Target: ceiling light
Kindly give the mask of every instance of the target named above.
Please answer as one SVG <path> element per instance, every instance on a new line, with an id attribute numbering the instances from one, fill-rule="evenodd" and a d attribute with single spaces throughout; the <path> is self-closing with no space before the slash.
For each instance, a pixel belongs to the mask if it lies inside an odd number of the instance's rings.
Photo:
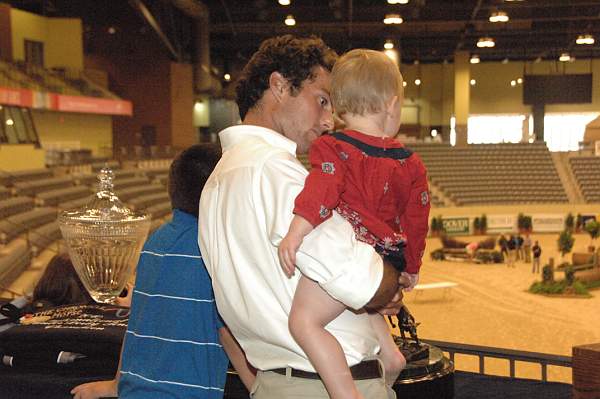
<path id="1" fill-rule="evenodd" d="M 5 122 L 7 126 L 12 126 L 14 125 L 14 121 L 11 119 L 7 119 L 6 122 Z"/>
<path id="2" fill-rule="evenodd" d="M 513 87 L 515 87 L 517 84 L 516 80 L 511 80 L 510 85 Z"/>
<path id="3" fill-rule="evenodd" d="M 478 55 L 472 55 L 470 59 L 470 63 L 472 64 L 476 64 L 480 63 L 480 59 Z"/>
<path id="4" fill-rule="evenodd" d="M 500 11 L 496 11 L 491 14 L 489 18 L 489 21 L 494 23 L 499 22 L 505 22 L 509 21 L 509 18 L 506 12 Z"/>
<path id="5" fill-rule="evenodd" d="M 399 54 L 397 50 L 393 49 L 386 49 L 385 51 L 384 49 L 384 54 L 390 58 L 396 65 L 398 65 L 400 60 L 399 59 Z"/>
<path id="6" fill-rule="evenodd" d="M 409 2 L 409 0 L 387 0 L 388 4 L 408 4 Z"/>
<path id="7" fill-rule="evenodd" d="M 489 37 L 483 37 L 479 39 L 477 43 L 477 47 L 482 48 L 491 48 L 495 46 L 495 43 L 493 38 Z"/>
<path id="8" fill-rule="evenodd" d="M 522 84 L 523 83 L 523 79 L 521 78 L 517 78 L 517 80 L 516 80 L 518 84 Z"/>
<path id="9" fill-rule="evenodd" d="M 407 82 L 405 81 L 404 80 L 402 84 L 404 88 L 405 87 L 407 86 Z"/>
<path id="10" fill-rule="evenodd" d="M 229 73 L 225 73 L 223 77 L 225 81 L 230 81 L 231 79 L 231 75 Z"/>
<path id="11" fill-rule="evenodd" d="M 470 85 L 472 86 L 476 85 L 476 81 L 475 79 L 471 79 L 470 81 Z"/>
<path id="12" fill-rule="evenodd" d="M 386 40 L 385 44 L 384 45 L 384 49 L 385 49 L 389 50 L 394 48 L 394 44 L 392 40 Z"/>
<path id="13" fill-rule="evenodd" d="M 595 39 L 594 38 L 591 34 L 587 34 L 583 35 L 579 35 L 576 40 L 576 44 L 581 45 L 591 45 L 595 43 Z"/>
<path id="14" fill-rule="evenodd" d="M 112 26 L 111 25 L 108 29 L 108 33 L 111 34 L 111 35 L 116 33 L 116 28 Z"/>
<path id="15" fill-rule="evenodd" d="M 402 18 L 399 14 L 386 14 L 386 15 L 383 21 L 385 25 L 386 24 L 399 24 L 403 23 L 403 19 Z"/>
<path id="16" fill-rule="evenodd" d="M 420 86 L 422 82 L 421 81 L 418 77 L 414 82 L 416 86 Z"/>
<path id="17" fill-rule="evenodd" d="M 567 53 L 562 53 L 559 58 L 559 61 L 564 62 L 570 61 L 571 58 L 569 54 Z"/>
<path id="18" fill-rule="evenodd" d="M 283 6 L 287 6 L 290 5 L 291 1 L 289 0 L 278 0 L 278 3 Z"/>
<path id="19" fill-rule="evenodd" d="M 288 14 L 284 22 L 286 26 L 292 26 L 296 25 L 296 21 L 293 15 L 290 14 L 289 16 Z"/>

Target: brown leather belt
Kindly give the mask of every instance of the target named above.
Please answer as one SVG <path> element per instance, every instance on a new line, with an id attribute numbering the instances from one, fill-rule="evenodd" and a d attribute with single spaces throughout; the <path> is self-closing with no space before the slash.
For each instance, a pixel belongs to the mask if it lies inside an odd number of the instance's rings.
<path id="1" fill-rule="evenodd" d="M 351 367 L 350 368 L 351 373 L 354 380 L 362 380 L 373 379 L 382 377 L 382 372 L 378 360 L 367 360 Z M 321 379 L 318 373 L 309 372 L 295 369 L 290 369 L 291 373 L 291 377 L 310 379 Z M 286 368 L 277 368 L 279 369 L 266 370 L 268 371 L 283 375 L 286 375 Z"/>

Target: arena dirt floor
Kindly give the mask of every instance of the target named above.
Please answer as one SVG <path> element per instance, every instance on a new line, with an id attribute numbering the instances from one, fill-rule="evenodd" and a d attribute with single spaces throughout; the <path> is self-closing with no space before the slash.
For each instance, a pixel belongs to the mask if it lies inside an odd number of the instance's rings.
<path id="1" fill-rule="evenodd" d="M 405 302 L 419 324 L 418 333 L 420 338 L 535 352 L 571 356 L 573 346 L 600 342 L 600 290 L 591 291 L 592 298 L 549 297 L 531 294 L 526 291 L 533 282 L 541 279 L 540 274 L 532 274 L 531 265 L 518 261 L 515 268 L 509 268 L 503 264 L 483 265 L 472 263 L 441 261 L 431 261 L 428 254 L 442 245 L 438 238 L 430 238 L 427 242 L 427 253 L 421 270 L 420 283 L 454 282 L 459 285 L 450 289 L 436 289 L 406 293 Z M 561 259 L 556 247 L 558 234 L 533 234 L 531 239 L 539 241 L 543 250 L 541 266 L 545 265 L 550 257 L 554 257 L 558 265 Z M 486 358 L 485 369 L 486 374 L 509 375 L 509 365 L 507 360 Z M 516 377 L 540 379 L 541 367 L 536 364 L 516 362 Z M 478 371 L 478 357 L 456 354 L 456 370 Z M 548 377 L 550 381 L 571 382 L 571 368 L 548 366 Z M 587 234 L 575 234 L 574 252 L 586 252 L 590 239 Z M 457 237 L 468 242 L 482 239 L 485 237 Z M 563 278 L 562 273 L 557 273 L 555 277 L 559 279 Z M 570 262 L 570 253 L 566 257 Z"/>

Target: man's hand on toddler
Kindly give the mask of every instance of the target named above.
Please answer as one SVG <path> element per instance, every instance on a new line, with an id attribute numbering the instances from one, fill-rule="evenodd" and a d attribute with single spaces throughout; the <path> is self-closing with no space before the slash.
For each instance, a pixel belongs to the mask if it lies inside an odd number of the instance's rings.
<path id="1" fill-rule="evenodd" d="M 401 275 L 403 277 L 408 281 L 408 285 L 405 285 L 404 291 L 411 292 L 417 284 L 419 280 L 419 274 L 417 273 L 415 274 L 411 274 L 406 272 L 402 272 Z"/>

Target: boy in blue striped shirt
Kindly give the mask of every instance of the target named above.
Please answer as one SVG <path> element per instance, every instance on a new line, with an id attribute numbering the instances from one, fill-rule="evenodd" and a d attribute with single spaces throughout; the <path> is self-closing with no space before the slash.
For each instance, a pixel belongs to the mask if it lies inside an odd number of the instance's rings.
<path id="1" fill-rule="evenodd" d="M 76 399 L 86 399 L 117 395 L 117 383 L 119 398 L 179 398 L 218 399 L 223 397 L 228 362 L 227 355 L 239 373 L 243 383 L 250 389 L 254 379 L 241 350 L 221 320 L 216 309 L 210 278 L 205 268 L 197 243 L 198 225 L 198 206 L 200 194 L 207 179 L 220 157 L 220 152 L 216 147 L 208 145 L 195 145 L 181 153 L 171 164 L 168 187 L 173 209 L 173 218 L 149 237 L 144 246 L 138 263 L 135 287 L 133 291 L 131 312 L 122 352 L 120 370 L 115 379 L 80 385 L 72 390 Z"/>

